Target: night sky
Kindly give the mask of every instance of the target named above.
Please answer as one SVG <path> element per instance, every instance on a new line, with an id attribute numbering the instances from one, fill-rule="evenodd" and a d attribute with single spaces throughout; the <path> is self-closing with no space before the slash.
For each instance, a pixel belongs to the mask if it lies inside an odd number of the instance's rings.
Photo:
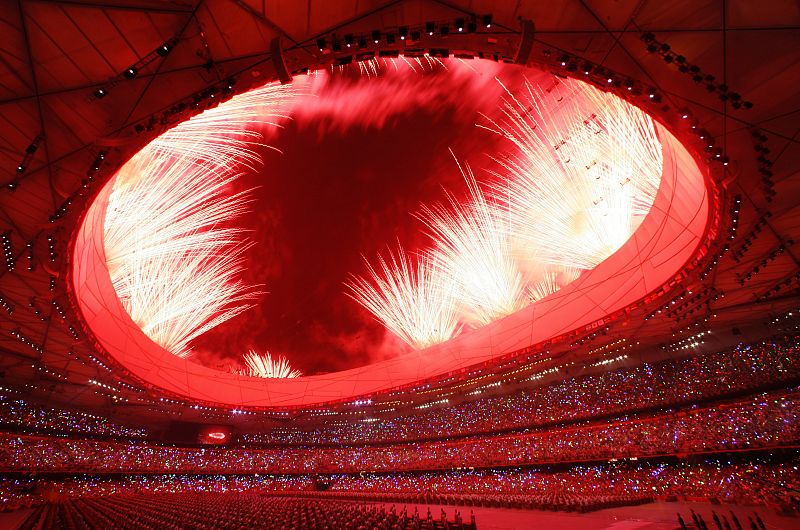
<path id="1" fill-rule="evenodd" d="M 242 177 L 239 186 L 254 189 L 253 213 L 239 221 L 255 243 L 249 253 L 245 282 L 263 285 L 266 292 L 257 306 L 213 330 L 194 343 L 198 361 L 216 368 L 237 359 L 250 348 L 288 356 L 292 365 L 308 375 L 351 368 L 406 352 L 408 347 L 385 330 L 368 312 L 346 296 L 343 283 L 350 273 L 365 273 L 362 255 L 374 262 L 376 254 L 399 241 L 409 251 L 428 245 L 420 222 L 413 217 L 420 205 L 443 199 L 443 187 L 461 197 L 467 188 L 451 154 L 471 164 L 479 180 L 492 162 L 487 155 L 505 147 L 501 138 L 475 126 L 481 112 L 495 116 L 503 89 L 493 77 L 498 74 L 506 84 L 521 81 L 521 69 L 483 61 L 415 72 L 404 64 L 377 77 L 358 76 L 353 72 L 318 75 L 303 84 L 315 94 L 298 98 L 289 120 L 281 131 L 268 131 L 267 143 L 281 151 L 263 148 L 264 167 Z M 545 75 L 527 70 L 527 77 Z"/>

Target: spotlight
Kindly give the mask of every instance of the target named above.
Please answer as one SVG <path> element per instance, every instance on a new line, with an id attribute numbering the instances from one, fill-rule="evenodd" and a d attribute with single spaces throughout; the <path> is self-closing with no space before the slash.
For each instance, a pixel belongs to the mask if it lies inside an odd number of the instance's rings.
<path id="1" fill-rule="evenodd" d="M 156 54 L 162 57 L 166 56 L 170 53 L 171 49 L 171 45 L 169 43 L 165 43 L 160 46 L 160 47 L 156 49 Z"/>
<path id="2" fill-rule="evenodd" d="M 372 40 L 373 40 L 375 44 L 379 43 L 381 36 L 381 32 L 377 30 L 373 30 L 372 33 Z"/>
<path id="3" fill-rule="evenodd" d="M 591 73 L 592 69 L 592 65 L 589 63 L 584 63 L 582 67 L 583 71 L 586 75 L 589 75 Z"/>
<path id="4" fill-rule="evenodd" d="M 136 68 L 132 66 L 127 69 L 123 72 L 123 76 L 128 79 L 134 79 L 139 71 Z"/>
<path id="5" fill-rule="evenodd" d="M 633 80 L 629 79 L 628 78 L 625 82 L 625 85 L 628 91 L 632 90 L 634 84 Z"/>
<path id="6" fill-rule="evenodd" d="M 435 24 L 432 22 L 426 22 L 425 27 L 425 31 L 429 34 L 427 35 L 432 36 L 435 30 Z"/>
<path id="7" fill-rule="evenodd" d="M 26 169 L 24 165 L 23 164 L 19 164 L 16 169 L 16 172 L 19 174 L 24 173 L 25 169 Z"/>
<path id="8" fill-rule="evenodd" d="M 456 19 L 455 26 L 456 27 L 458 32 L 463 32 L 464 28 L 465 22 L 463 18 Z"/>
<path id="9" fill-rule="evenodd" d="M 103 88 L 99 88 L 94 92 L 94 96 L 98 99 L 102 99 L 103 98 L 107 95 L 107 91 Z"/>
<path id="10" fill-rule="evenodd" d="M 347 35 L 345 35 L 344 38 L 345 43 L 348 48 L 352 47 L 354 40 L 353 35 L 349 34 Z"/>
<path id="11" fill-rule="evenodd" d="M 9 191 L 15 191 L 18 185 L 17 182 L 12 180 L 13 181 L 8 182 L 6 186 Z"/>
<path id="12" fill-rule="evenodd" d="M 561 56 L 560 61 L 561 67 L 566 66 L 569 61 L 570 57 L 566 54 Z"/>
<path id="13" fill-rule="evenodd" d="M 493 18 L 491 14 L 487 14 L 482 17 L 482 21 L 483 25 L 487 28 L 490 28 L 492 24 L 492 18 Z"/>
<path id="14" fill-rule="evenodd" d="M 324 38 L 320 38 L 316 40 L 319 51 L 324 51 L 324 50 L 326 47 L 326 41 Z"/>
<path id="15" fill-rule="evenodd" d="M 408 35 L 408 28 L 404 26 L 398 29 L 398 33 L 400 38 L 400 40 L 406 40 L 406 39 Z"/>

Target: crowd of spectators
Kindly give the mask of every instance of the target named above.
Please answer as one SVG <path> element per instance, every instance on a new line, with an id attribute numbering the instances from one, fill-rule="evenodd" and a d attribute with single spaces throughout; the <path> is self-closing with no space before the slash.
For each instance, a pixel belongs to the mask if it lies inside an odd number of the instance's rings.
<path id="1" fill-rule="evenodd" d="M 253 448 L 235 447 L 177 447 L 152 443 L 65 439 L 24 435 L 0 435 L 0 471 L 77 472 L 99 473 L 122 472 L 296 473 L 425 470 L 520 465 L 709 452 L 790 446 L 800 441 L 800 388 L 759 394 L 745 399 L 638 417 L 626 417 L 553 429 L 544 429 L 519 434 L 492 436 L 453 441 L 417 442 L 379 446 L 372 445 L 335 447 L 325 446 Z"/>
<path id="2" fill-rule="evenodd" d="M 260 474 L 238 475 L 193 475 L 189 474 L 74 476 L 64 478 L 10 477 L 0 478 L 0 507 L 10 509 L 41 504 L 47 500 L 118 495 L 189 493 L 244 493 L 266 495 L 285 495 L 385 502 L 442 504 L 476 506 L 513 506 L 524 503 L 524 507 L 556 509 L 620 502 L 630 504 L 655 498 L 684 497 L 690 500 L 710 499 L 745 504 L 761 504 L 784 509 L 796 509 L 797 498 L 791 495 L 800 488 L 799 458 L 795 456 L 783 461 L 765 460 L 758 457 L 734 460 L 724 457 L 710 457 L 688 461 L 677 459 L 608 462 L 604 463 L 481 470 L 461 470 L 444 472 L 280 475 Z"/>
<path id="3" fill-rule="evenodd" d="M 82 412 L 43 407 L 16 397 L 11 394 L 0 391 L 0 429 L 7 430 L 18 430 L 26 432 L 36 432 L 52 435 L 66 435 L 89 436 L 131 439 L 142 439 L 147 437 L 147 429 L 140 427 L 132 427 L 121 424 L 101 416 Z"/>
<path id="4" fill-rule="evenodd" d="M 741 345 L 730 350 L 680 359 L 674 359 L 618 370 L 566 379 L 502 396 L 485 397 L 474 401 L 429 408 L 392 417 L 376 415 L 336 423 L 328 422 L 322 427 L 311 430 L 289 426 L 239 435 L 236 442 L 246 446 L 326 444 L 330 445 L 386 443 L 474 436 L 491 433 L 532 430 L 647 410 L 667 409 L 768 387 L 800 383 L 800 336 L 783 336 L 753 345 Z M 128 426 L 99 415 L 36 405 L 0 388 L 0 430 L 62 436 L 119 439 L 145 439 L 149 436 L 147 428 Z"/>
<path id="5" fill-rule="evenodd" d="M 292 528 L 299 529 L 316 528 L 424 530 L 476 530 L 476 523 L 471 516 L 466 522 L 457 508 L 451 518 L 442 508 L 435 518 L 429 508 L 426 514 L 420 514 L 416 507 L 412 513 L 405 507 L 397 508 L 331 500 L 279 498 L 251 495 L 194 494 L 151 495 L 129 495 L 72 501 L 44 506 L 29 517 L 25 523 L 42 530 L 80 530 L 94 528 L 110 528 L 140 530 L 151 530 L 195 528 L 210 528 L 224 530 L 263 528 Z"/>
<path id="6" fill-rule="evenodd" d="M 95 415 L 44 408 L 7 395 L 0 395 L 0 460 L 0 507 L 14 508 L 60 498 L 204 492 L 274 495 L 283 492 L 354 501 L 371 500 L 583 509 L 643 502 L 658 496 L 694 496 L 786 506 L 792 502 L 785 492 L 799 488 L 800 400 L 800 337 L 790 337 L 734 350 L 563 380 L 503 397 L 492 397 L 367 423 L 356 422 L 315 431 L 274 431 L 221 446 L 178 446 L 145 440 L 145 429 L 132 429 Z M 763 462 L 757 459 L 771 450 L 794 455 L 789 463 Z M 740 463 L 712 459 L 722 454 L 741 454 Z M 72 512 L 56 512 L 78 526 L 80 519 Z M 62 478 L 36 477 L 56 473 Z M 691 455 L 693 464 L 680 460 Z"/>
<path id="7" fill-rule="evenodd" d="M 355 444 L 418 440 L 440 438 L 445 434 L 450 437 L 539 427 L 656 408 L 667 408 L 785 383 L 800 383 L 800 336 L 785 336 L 752 345 L 743 345 L 721 352 L 642 365 L 636 367 L 567 379 L 508 395 L 422 410 L 415 413 L 391 417 L 374 416 L 367 422 L 350 422 L 309 430 L 298 427 L 287 427 L 264 432 L 241 435 L 238 441 L 252 445 Z"/>

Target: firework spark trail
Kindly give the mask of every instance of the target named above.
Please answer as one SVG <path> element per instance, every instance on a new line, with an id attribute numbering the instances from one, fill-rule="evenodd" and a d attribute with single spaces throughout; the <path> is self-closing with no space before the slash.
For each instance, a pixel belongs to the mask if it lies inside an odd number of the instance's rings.
<path id="1" fill-rule="evenodd" d="M 375 268 L 365 259 L 368 271 L 368 278 L 352 275 L 346 285 L 349 296 L 368 310 L 393 333 L 414 348 L 422 348 L 448 340 L 459 331 L 454 284 L 449 276 L 434 264 L 430 256 L 425 253 L 415 256 L 417 263 L 413 263 L 400 245 L 396 252 L 387 251 L 387 257 L 378 254 L 379 267 Z"/>
<path id="2" fill-rule="evenodd" d="M 557 267 L 551 266 L 548 267 L 528 283 L 527 288 L 528 297 L 532 302 L 540 300 L 558 291 L 565 286 L 577 279 L 580 274 L 580 270 L 575 268 Z"/>
<path id="3" fill-rule="evenodd" d="M 396 71 L 400 71 L 400 65 L 404 64 L 414 73 L 432 72 L 438 68 L 445 70 L 449 69 L 447 64 L 439 58 L 425 54 L 420 57 L 414 57 L 408 58 L 404 56 L 397 58 L 391 58 L 373 57 L 367 60 L 357 61 L 358 71 L 359 75 L 368 78 L 379 77 L 392 67 Z M 338 71 L 341 74 L 347 71 L 350 65 L 330 65 L 330 72 Z M 475 68 L 459 58 L 459 60 L 462 64 L 474 72 Z"/>
<path id="4" fill-rule="evenodd" d="M 652 206 L 661 181 L 663 153 L 652 118 L 623 100 L 579 82 L 567 81 L 544 91 L 526 82 L 518 95 L 508 91 L 501 104 L 501 118 L 495 121 L 485 116 L 488 125 L 478 125 L 510 140 L 516 151 L 495 159 L 501 169 L 492 172 L 495 178 L 489 185 L 489 200 L 479 188 L 468 166 L 462 171 L 471 193 L 468 202 L 460 203 L 449 193 L 447 203 L 423 207 L 419 218 L 428 226 L 434 245 L 427 255 L 443 280 L 451 283 L 450 290 L 436 289 L 431 294 L 455 292 L 458 302 L 456 319 L 464 324 L 483 325 L 514 312 L 530 301 L 541 300 L 575 280 L 582 271 L 595 267 L 625 243 Z M 386 327 L 417 348 L 449 339 L 459 328 L 451 326 L 452 334 L 423 341 L 408 339 L 421 333 L 418 327 L 427 324 L 427 319 L 402 318 L 431 303 L 415 294 L 422 289 L 397 289 L 396 285 L 410 285 L 407 266 L 388 267 L 384 262 L 381 276 L 370 267 L 370 279 L 355 277 L 354 299 L 373 313 Z"/>
<path id="5" fill-rule="evenodd" d="M 251 350 L 243 356 L 247 368 L 246 375 L 265 378 L 294 378 L 302 376 L 302 372 L 291 367 L 287 358 L 283 356 L 277 356 L 273 357 L 269 351 L 264 354 L 260 354 L 255 351 Z"/>
<path id="6" fill-rule="evenodd" d="M 261 161 L 252 148 L 262 140 L 262 134 L 252 129 L 254 125 L 276 125 L 285 118 L 282 112 L 294 94 L 290 87 L 270 85 L 240 95 L 181 124 L 157 138 L 133 157 L 116 175 L 106 214 L 104 239 L 108 268 L 117 294 L 131 317 L 153 341 L 181 358 L 191 354 L 191 341 L 206 331 L 234 317 L 250 307 L 261 293 L 256 286 L 245 285 L 240 279 L 244 255 L 249 245 L 241 229 L 230 227 L 230 222 L 249 210 L 250 191 L 232 194 L 228 190 L 242 168 L 255 168 Z"/>
<path id="7" fill-rule="evenodd" d="M 369 77 L 373 76 L 378 77 L 379 69 L 385 66 L 385 62 L 383 65 L 379 62 L 378 58 L 373 58 L 366 61 L 359 61 L 357 62 L 359 69 L 360 74 L 365 76 L 369 78 Z"/>
<path id="8" fill-rule="evenodd" d="M 419 217 L 427 224 L 434 244 L 413 263 L 402 249 L 379 258 L 379 268 L 368 265 L 369 278 L 353 276 L 348 283 L 349 294 L 408 344 L 418 349 L 450 339 L 464 323 L 482 325 L 520 309 L 528 299 L 539 300 L 574 280 L 582 269 L 591 269 L 622 245 L 651 206 L 660 183 L 662 155 L 654 124 L 643 112 L 615 97 L 578 82 L 563 82 L 547 92 L 526 83 L 518 96 L 506 89 L 499 119 L 481 126 L 510 140 L 516 152 L 496 159 L 500 167 L 487 200 L 468 166 L 462 172 L 470 190 L 469 200 L 461 203 L 448 193 L 446 203 L 423 208 Z M 114 286 L 130 315 L 153 340 L 178 356 L 189 356 L 193 338 L 246 310 L 260 294 L 256 288 L 240 282 L 243 255 L 250 244 L 230 222 L 247 211 L 250 193 L 229 194 L 228 190 L 242 168 L 254 169 L 261 161 L 251 148 L 262 141 L 261 134 L 248 128 L 254 123 L 279 123 L 292 92 L 290 87 L 271 86 L 241 95 L 168 131 L 140 152 L 117 174 L 106 217 L 105 240 L 108 264 Z M 363 76 L 377 75 L 392 65 L 397 72 L 399 61 L 374 60 L 358 66 Z M 401 58 L 413 73 L 444 65 L 438 58 Z"/>
<path id="9" fill-rule="evenodd" d="M 498 204 L 488 200 L 480 189 L 469 166 L 459 167 L 467 183 L 469 191 L 469 200 L 463 203 L 447 192 L 447 204 L 423 205 L 419 216 L 428 228 L 434 244 L 431 254 L 436 265 L 442 268 L 455 284 L 462 319 L 471 324 L 483 325 L 521 309 L 525 304 L 524 286 L 522 276 L 513 258 L 506 216 L 500 213 Z"/>
<path id="10" fill-rule="evenodd" d="M 591 269 L 616 251 L 633 232 L 652 204 L 660 182 L 663 159 L 661 148 L 652 119 L 643 112 L 617 97 L 599 91 L 580 82 L 568 81 L 546 92 L 526 83 L 519 97 L 508 91 L 502 103 L 502 118 L 498 121 L 487 118 L 489 125 L 483 127 L 510 140 L 518 151 L 506 158 L 495 158 L 502 169 L 493 187 L 496 198 L 506 202 L 517 251 L 532 261 L 571 268 Z"/>

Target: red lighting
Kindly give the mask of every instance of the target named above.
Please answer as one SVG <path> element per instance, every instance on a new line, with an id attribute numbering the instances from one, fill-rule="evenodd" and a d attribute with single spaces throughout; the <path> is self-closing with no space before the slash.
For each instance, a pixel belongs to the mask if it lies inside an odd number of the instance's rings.
<path id="1" fill-rule="evenodd" d="M 77 302 L 94 336 L 110 356 L 135 375 L 160 388 L 191 399 L 237 407 L 301 406 L 368 395 L 484 362 L 588 325 L 646 296 L 682 268 L 696 250 L 708 221 L 708 197 L 703 176 L 689 153 L 663 126 L 656 124 L 656 131 L 663 145 L 663 175 L 652 208 L 637 228 L 612 255 L 559 291 L 557 297 L 547 296 L 483 327 L 466 332 L 446 342 L 408 354 L 341 372 L 278 380 L 235 375 L 211 369 L 173 354 L 150 338 L 127 312 L 114 287 L 107 263 L 103 230 L 114 180 L 99 192 L 84 218 L 74 244 L 72 281 Z"/>

